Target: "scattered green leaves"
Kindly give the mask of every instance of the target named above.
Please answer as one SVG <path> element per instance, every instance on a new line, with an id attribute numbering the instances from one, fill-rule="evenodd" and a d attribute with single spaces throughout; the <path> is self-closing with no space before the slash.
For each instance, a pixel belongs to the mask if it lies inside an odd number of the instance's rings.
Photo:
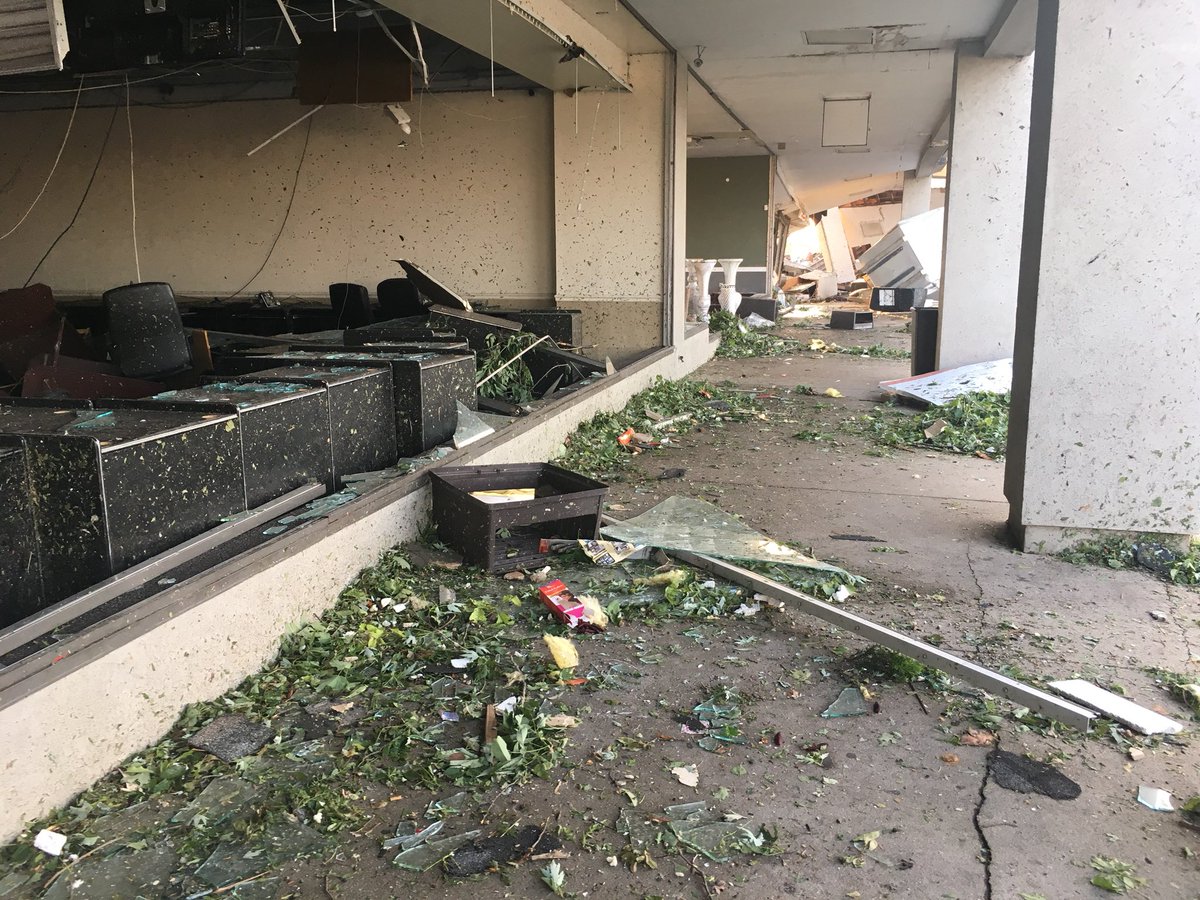
<path id="1" fill-rule="evenodd" d="M 556 859 L 540 870 L 540 874 L 543 881 L 555 896 L 564 897 L 565 878 L 566 873 Z"/>
<path id="2" fill-rule="evenodd" d="M 479 387 L 479 394 L 486 398 L 502 399 L 518 405 L 533 401 L 534 378 L 523 356 L 514 362 L 510 362 L 524 350 L 539 340 L 538 336 L 527 332 L 517 332 L 507 338 L 499 339 L 493 334 L 487 334 L 486 349 L 479 357 L 477 365 L 477 381 L 488 380 Z"/>
<path id="3" fill-rule="evenodd" d="M 720 334 L 721 342 L 715 356 L 722 358 L 741 358 L 775 356 L 798 352 L 805 347 L 803 342 L 760 332 L 745 325 L 737 316 L 721 310 L 712 313 L 709 324 L 710 331 Z"/>
<path id="4" fill-rule="evenodd" d="M 1136 866 L 1114 858 L 1096 855 L 1091 859 L 1090 866 L 1097 872 L 1090 880 L 1091 884 L 1111 893 L 1124 894 L 1148 883 L 1146 878 L 1136 876 Z"/>
<path id="5" fill-rule="evenodd" d="M 925 677 L 930 671 L 929 667 L 906 655 L 881 646 L 873 645 L 855 654 L 847 661 L 849 666 L 859 670 L 873 679 L 879 681 L 906 683 Z"/>
<path id="6" fill-rule="evenodd" d="M 1143 535 L 1133 539 L 1120 534 L 1080 542 L 1058 554 L 1059 559 L 1078 565 L 1099 565 L 1116 570 L 1143 568 L 1170 582 L 1181 585 L 1200 585 L 1200 543 L 1193 542 L 1186 553 L 1174 553 L 1161 545 L 1154 535 Z"/>
<path id="7" fill-rule="evenodd" d="M 891 447 L 920 447 L 1001 460 L 1005 456 L 1009 417 L 1010 395 L 988 392 L 974 392 L 958 396 L 946 404 L 913 414 L 892 406 L 883 407 L 859 421 L 867 435 L 880 445 Z"/>
<path id="8" fill-rule="evenodd" d="M 672 428 L 716 427 L 725 421 L 746 419 L 757 411 L 757 405 L 744 394 L 723 389 L 707 383 L 688 380 L 670 381 L 658 378 L 652 386 L 634 396 L 622 410 L 612 413 L 601 413 L 581 425 L 566 441 L 566 454 L 557 462 L 562 466 L 593 477 L 605 476 L 611 479 L 629 466 L 632 456 L 616 439 L 630 427 L 636 432 L 652 431 L 655 421 L 687 415 L 685 419 Z"/>

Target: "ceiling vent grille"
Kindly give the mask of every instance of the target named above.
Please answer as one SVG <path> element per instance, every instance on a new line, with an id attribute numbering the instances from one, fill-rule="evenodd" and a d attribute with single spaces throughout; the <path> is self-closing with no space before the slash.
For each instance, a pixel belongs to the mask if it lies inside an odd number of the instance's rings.
<path id="1" fill-rule="evenodd" d="M 68 48 L 65 19 L 61 0 L 0 0 L 0 75 L 57 69 L 61 71 Z"/>

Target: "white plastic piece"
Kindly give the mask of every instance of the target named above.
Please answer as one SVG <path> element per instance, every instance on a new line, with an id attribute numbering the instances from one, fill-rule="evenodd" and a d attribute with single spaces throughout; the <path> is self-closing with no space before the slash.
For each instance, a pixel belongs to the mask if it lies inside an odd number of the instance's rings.
<path id="1" fill-rule="evenodd" d="M 1163 789 L 1140 785 L 1137 798 L 1138 802 L 1154 811 L 1171 812 L 1174 808 L 1171 802 L 1173 795 Z"/>
<path id="2" fill-rule="evenodd" d="M 1051 689 L 1143 734 L 1178 734 L 1184 729 L 1182 724 L 1081 679 L 1050 682 Z"/>
<path id="3" fill-rule="evenodd" d="M 387 109 L 405 134 L 411 134 L 411 116 L 399 103 L 387 104 Z"/>

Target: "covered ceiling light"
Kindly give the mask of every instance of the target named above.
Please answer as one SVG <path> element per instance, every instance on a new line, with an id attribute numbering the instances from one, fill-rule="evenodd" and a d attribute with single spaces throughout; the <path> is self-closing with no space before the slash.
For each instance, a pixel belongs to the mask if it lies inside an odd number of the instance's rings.
<path id="1" fill-rule="evenodd" d="M 396 122 L 406 135 L 411 133 L 411 117 L 398 102 L 386 106 L 387 111 L 392 115 Z"/>

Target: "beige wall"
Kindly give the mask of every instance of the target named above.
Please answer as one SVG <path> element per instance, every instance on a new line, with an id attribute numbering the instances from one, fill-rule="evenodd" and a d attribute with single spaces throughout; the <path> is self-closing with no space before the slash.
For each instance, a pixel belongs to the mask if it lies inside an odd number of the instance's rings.
<path id="1" fill-rule="evenodd" d="M 380 105 L 328 107 L 316 112 L 291 214 L 267 266 L 245 291 L 271 290 L 280 296 L 325 296 L 328 282 L 350 280 L 369 285 L 399 273 L 391 259 L 401 255 L 416 261 L 464 295 L 509 299 L 528 305 L 548 304 L 554 293 L 554 191 L 550 95 L 504 92 L 494 99 L 486 94 L 430 94 L 407 105 L 413 119 L 413 134 L 406 137 Z M 284 217 L 304 145 L 307 123 L 303 123 L 250 158 L 245 153 L 307 110 L 291 100 L 214 104 L 192 109 L 136 107 L 132 110 L 141 279 L 170 281 L 179 294 L 224 296 L 240 288 L 262 263 Z M 94 184 L 76 222 L 36 275 L 61 295 L 93 294 L 136 279 L 130 221 L 129 146 L 124 110 L 119 110 Z M 23 226 L 0 245 L 0 287 L 19 286 L 74 213 L 96 161 L 112 110 L 82 109 L 48 191 Z M 0 234 L 12 226 L 40 189 L 69 118 L 69 109 L 0 114 Z"/>
<path id="2" fill-rule="evenodd" d="M 558 305 L 584 310 L 584 340 L 595 348 L 592 355 L 610 355 L 619 362 L 662 343 L 662 313 L 664 293 L 666 154 L 669 85 L 675 80 L 670 55 L 665 53 L 631 55 L 630 74 L 633 93 L 582 93 L 570 98 L 561 92 L 554 97 L 555 234 Z"/>

